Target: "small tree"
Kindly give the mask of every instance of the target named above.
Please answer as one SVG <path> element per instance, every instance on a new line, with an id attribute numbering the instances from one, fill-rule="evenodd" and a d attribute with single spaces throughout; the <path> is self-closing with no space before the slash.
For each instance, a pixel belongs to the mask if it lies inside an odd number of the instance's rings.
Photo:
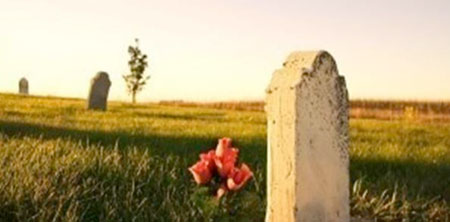
<path id="1" fill-rule="evenodd" d="M 144 76 L 144 71 L 148 65 L 147 60 L 147 55 L 142 53 L 139 47 L 139 39 L 135 39 L 136 46 L 128 46 L 128 52 L 131 58 L 128 62 L 130 69 L 130 74 L 122 76 L 126 82 L 128 92 L 132 97 L 132 102 L 135 103 L 136 101 L 136 94 L 142 90 L 144 86 L 150 78 L 150 75 Z"/>

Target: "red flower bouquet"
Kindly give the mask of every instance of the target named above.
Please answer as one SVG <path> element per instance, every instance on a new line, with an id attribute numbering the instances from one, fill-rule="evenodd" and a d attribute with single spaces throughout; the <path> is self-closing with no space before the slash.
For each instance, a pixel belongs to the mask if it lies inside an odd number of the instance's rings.
<path id="1" fill-rule="evenodd" d="M 244 163 L 237 167 L 237 162 L 239 151 L 237 148 L 232 147 L 230 138 L 221 138 L 215 150 L 211 150 L 205 153 L 200 154 L 200 160 L 188 169 L 193 175 L 196 184 L 206 184 L 210 182 L 213 177 L 219 178 L 221 184 L 219 189 L 217 191 L 217 197 L 220 198 L 229 191 L 235 191 L 241 189 L 253 175 L 253 174 L 249 167 Z"/>

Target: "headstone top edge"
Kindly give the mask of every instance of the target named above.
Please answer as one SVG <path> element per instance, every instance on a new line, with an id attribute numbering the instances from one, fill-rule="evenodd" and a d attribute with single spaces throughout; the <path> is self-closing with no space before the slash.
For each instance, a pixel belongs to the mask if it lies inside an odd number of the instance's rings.
<path id="1" fill-rule="evenodd" d="M 104 71 L 100 71 L 96 73 L 95 77 L 102 76 L 104 76 L 109 77 L 108 73 Z"/>
<path id="2" fill-rule="evenodd" d="M 94 80 L 92 81 L 100 79 L 104 80 L 107 80 L 107 82 L 111 82 L 109 78 L 109 76 L 107 72 L 103 71 L 98 71 L 100 72 L 97 72 L 95 76 L 94 76 L 92 80 Z"/>
<path id="3" fill-rule="evenodd" d="M 317 51 L 294 51 L 288 56 L 283 64 L 283 67 L 274 71 L 271 81 L 269 85 L 266 89 L 266 91 L 268 94 L 275 89 L 283 86 L 294 87 L 301 84 L 304 75 L 311 74 L 317 66 L 317 64 L 321 58 L 326 57 L 331 60 L 336 66 L 336 64 L 332 56 L 327 51 L 323 50 L 319 50 Z"/>
<path id="4" fill-rule="evenodd" d="M 332 57 L 327 51 L 323 50 L 320 50 L 316 51 L 295 51 L 290 54 L 286 59 L 285 63 L 283 65 L 284 68 L 295 69 L 295 70 L 304 69 L 308 70 L 312 69 L 314 64 L 317 60 L 319 58 L 323 56 L 327 56 Z"/>

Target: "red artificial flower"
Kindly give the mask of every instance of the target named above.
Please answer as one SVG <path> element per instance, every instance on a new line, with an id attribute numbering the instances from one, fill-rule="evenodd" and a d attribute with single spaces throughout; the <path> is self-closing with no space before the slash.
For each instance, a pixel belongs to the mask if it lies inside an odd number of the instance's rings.
<path id="1" fill-rule="evenodd" d="M 225 153 L 227 150 L 231 148 L 231 139 L 229 138 L 223 137 L 225 138 L 219 139 L 218 144 L 216 148 L 216 156 L 223 157 Z"/>
<path id="2" fill-rule="evenodd" d="M 224 178 L 228 176 L 231 172 L 235 166 L 236 161 L 238 156 L 239 150 L 231 147 L 231 139 L 229 138 L 221 138 L 223 139 L 219 139 L 219 142 L 216 148 L 215 155 L 215 164 L 217 168 L 219 175 Z"/>
<path id="3" fill-rule="evenodd" d="M 215 160 L 216 159 L 215 152 L 214 150 L 210 150 L 209 152 L 200 154 L 200 160 L 206 163 L 207 167 L 212 171 L 214 171 L 216 167 Z"/>
<path id="4" fill-rule="evenodd" d="M 227 180 L 227 185 L 229 190 L 237 190 L 241 188 L 253 175 L 253 174 L 250 169 L 246 164 L 242 164 L 241 167 L 242 168 L 234 168 L 230 174 Z"/>
<path id="5" fill-rule="evenodd" d="M 212 175 L 212 173 L 210 169 L 207 161 L 203 161 L 201 160 L 188 169 L 193 174 L 194 180 L 195 180 L 197 184 L 204 184 L 208 183 L 211 179 Z"/>
<path id="6" fill-rule="evenodd" d="M 242 164 L 240 168 L 235 167 L 239 152 L 238 149 L 232 147 L 230 138 L 219 139 L 218 144 L 215 150 L 211 150 L 205 153 L 200 154 L 200 161 L 199 161 L 189 168 L 189 170 L 192 174 L 197 184 L 205 184 L 209 182 L 216 173 L 220 176 L 221 186 L 217 191 L 216 196 L 219 199 L 229 191 L 235 191 L 241 189 L 253 175 L 252 171 L 250 169 L 246 164 Z"/>

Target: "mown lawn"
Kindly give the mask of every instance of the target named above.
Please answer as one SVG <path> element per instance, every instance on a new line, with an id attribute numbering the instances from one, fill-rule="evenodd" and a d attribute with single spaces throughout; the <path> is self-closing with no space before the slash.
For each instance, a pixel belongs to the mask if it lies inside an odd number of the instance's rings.
<path id="1" fill-rule="evenodd" d="M 84 100 L 23 96 L 0 94 L 0 221 L 263 221 L 265 212 L 266 129 L 264 112 L 168 106 L 153 104 L 130 105 L 126 103 L 110 102 L 107 112 L 86 111 Z M 351 152 L 352 217 L 376 218 L 383 221 L 450 221 L 450 122 L 425 123 L 418 121 L 387 121 L 356 119 L 351 121 Z M 233 138 L 234 144 L 240 148 L 240 161 L 247 162 L 255 172 L 255 178 L 237 195 L 227 197 L 228 205 L 207 199 L 203 203 L 193 193 L 199 190 L 186 168 L 197 160 L 199 152 L 215 147 L 217 139 L 224 136 Z"/>

